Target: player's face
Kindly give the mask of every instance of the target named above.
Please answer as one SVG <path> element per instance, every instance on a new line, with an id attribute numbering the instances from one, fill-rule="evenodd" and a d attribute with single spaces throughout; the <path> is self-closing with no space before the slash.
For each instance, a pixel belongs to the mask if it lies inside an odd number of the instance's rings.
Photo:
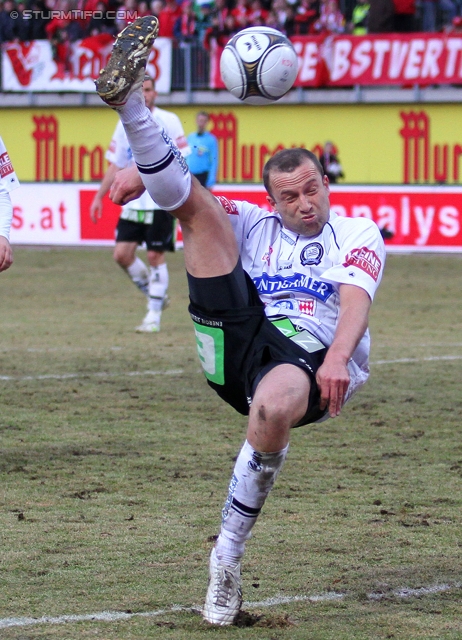
<path id="1" fill-rule="evenodd" d="M 269 203 L 281 216 L 284 226 L 292 232 L 309 237 L 317 235 L 321 232 L 329 217 L 329 208 L 330 210 L 328 180 L 327 176 L 322 176 L 311 161 L 308 159 L 292 172 L 287 173 L 272 171 L 270 175 L 270 185 L 272 196 L 266 197 Z"/>
<path id="2" fill-rule="evenodd" d="M 146 80 L 143 84 L 142 90 L 145 101 L 146 106 L 150 109 L 154 107 L 157 94 L 153 87 L 151 80 Z"/>

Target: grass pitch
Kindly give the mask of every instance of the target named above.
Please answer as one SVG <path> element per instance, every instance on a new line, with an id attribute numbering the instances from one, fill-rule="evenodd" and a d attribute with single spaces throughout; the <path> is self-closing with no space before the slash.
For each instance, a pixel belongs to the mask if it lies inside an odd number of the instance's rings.
<path id="1" fill-rule="evenodd" d="M 287 462 L 256 526 L 243 563 L 244 611 L 239 627 L 216 629 L 205 624 L 194 609 L 201 605 L 206 591 L 208 554 L 218 528 L 232 465 L 245 433 L 245 419 L 221 402 L 205 384 L 196 356 L 181 252 L 169 257 L 172 305 L 164 314 L 161 334 L 146 335 L 133 332 L 145 313 L 143 298 L 112 260 L 109 250 L 15 249 L 15 265 L 0 277 L 1 312 L 0 439 L 0 637 L 7 640 L 62 639 L 230 638 L 255 640 L 445 639 L 462 638 L 462 448 L 460 436 L 462 396 L 462 258 L 439 255 L 389 256 L 384 279 L 373 307 L 371 322 L 373 342 L 371 380 L 336 420 L 294 430 Z"/>

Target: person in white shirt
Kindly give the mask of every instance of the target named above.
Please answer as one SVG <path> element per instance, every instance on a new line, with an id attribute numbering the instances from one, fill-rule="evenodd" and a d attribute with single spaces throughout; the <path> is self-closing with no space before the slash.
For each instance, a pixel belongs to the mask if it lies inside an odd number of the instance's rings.
<path id="1" fill-rule="evenodd" d="M 217 198 L 192 177 L 181 154 L 144 105 L 138 79 L 142 71 L 142 45 L 128 62 L 119 63 L 120 54 L 135 38 L 149 47 L 156 34 L 157 19 L 145 16 L 118 35 L 110 60 L 95 84 L 100 97 L 120 114 L 138 170 L 130 186 L 115 181 L 110 195 L 115 202 L 125 202 L 145 188 L 162 207 L 170 211 L 181 222 L 190 298 L 189 311 L 194 324 L 199 357 L 208 383 L 226 402 L 248 417 L 246 439 L 236 460 L 222 514 L 221 530 L 210 557 L 208 590 L 202 616 L 210 623 L 221 626 L 234 624 L 242 603 L 240 567 L 247 540 L 286 457 L 291 429 L 339 415 L 345 403 L 368 379 L 369 332 L 368 319 L 373 297 L 382 277 L 386 250 L 378 227 L 371 219 L 339 217 L 330 211 L 329 182 L 315 154 L 305 149 L 285 149 L 275 154 L 264 166 L 263 179 L 271 212 L 250 203 Z"/>
<path id="2" fill-rule="evenodd" d="M 175 250 L 175 229 L 174 218 L 151 199 L 148 193 L 144 193 L 139 198 L 123 207 L 117 226 L 116 243 L 114 251 L 114 259 L 127 273 L 133 282 L 147 298 L 147 313 L 136 331 L 150 333 L 159 331 L 162 311 L 168 304 L 168 291 L 169 277 L 165 252 Z M 117 172 L 134 166 L 133 157 L 123 127 L 119 121 L 114 132 L 106 157 L 110 164 L 90 208 L 91 219 L 96 223 L 103 213 L 103 197 L 109 190 Z M 181 123 L 177 115 L 155 106 L 156 97 L 155 82 L 148 76 L 144 76 L 143 91 L 146 105 L 152 112 L 185 157 L 191 152 Z M 142 243 L 146 244 L 148 265 L 136 254 L 137 248 Z"/>
<path id="3" fill-rule="evenodd" d="M 10 195 L 10 192 L 19 187 L 19 182 L 15 172 L 8 153 L 0 136 L 0 272 L 7 270 L 13 264 L 13 252 L 9 241 L 10 237 L 10 232 L 13 214 L 13 207 Z"/>

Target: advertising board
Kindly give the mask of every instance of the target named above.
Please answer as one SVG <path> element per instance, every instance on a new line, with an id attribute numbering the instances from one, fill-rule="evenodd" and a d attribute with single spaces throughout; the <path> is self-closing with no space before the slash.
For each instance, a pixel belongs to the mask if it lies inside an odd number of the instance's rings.
<path id="1" fill-rule="evenodd" d="M 391 252 L 407 251 L 462 252 L 462 187 L 396 187 L 374 186 L 370 185 L 346 186 L 334 185 L 331 189 L 332 210 L 341 216 L 370 218 L 391 237 L 386 238 L 387 250 Z M 96 225 L 90 220 L 89 209 L 98 185 L 80 184 L 23 184 L 11 194 L 14 208 L 11 236 L 12 243 L 18 245 L 109 246 L 114 244 L 114 232 L 120 210 L 107 197 L 104 202 L 104 216 Z M 214 190 L 215 195 L 223 195 L 231 199 L 246 200 L 269 209 L 263 187 L 252 185 L 221 185 Z M 179 229 L 177 241 L 181 245 L 181 233 Z"/>

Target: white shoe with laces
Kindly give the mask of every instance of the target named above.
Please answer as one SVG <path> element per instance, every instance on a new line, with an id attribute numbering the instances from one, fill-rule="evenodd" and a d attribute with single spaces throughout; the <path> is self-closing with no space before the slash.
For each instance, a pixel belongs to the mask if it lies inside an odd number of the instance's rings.
<path id="1" fill-rule="evenodd" d="M 155 333 L 160 331 L 161 311 L 154 311 L 150 310 L 146 315 L 141 325 L 136 328 L 136 332 L 147 333 Z"/>
<path id="2" fill-rule="evenodd" d="M 210 556 L 209 575 L 209 584 L 205 604 L 203 610 L 203 618 L 211 624 L 222 626 L 228 626 L 233 624 L 239 612 L 242 602 L 241 582 L 240 563 L 233 566 L 228 566 L 221 563 L 216 554 L 215 548 L 213 548 Z"/>

